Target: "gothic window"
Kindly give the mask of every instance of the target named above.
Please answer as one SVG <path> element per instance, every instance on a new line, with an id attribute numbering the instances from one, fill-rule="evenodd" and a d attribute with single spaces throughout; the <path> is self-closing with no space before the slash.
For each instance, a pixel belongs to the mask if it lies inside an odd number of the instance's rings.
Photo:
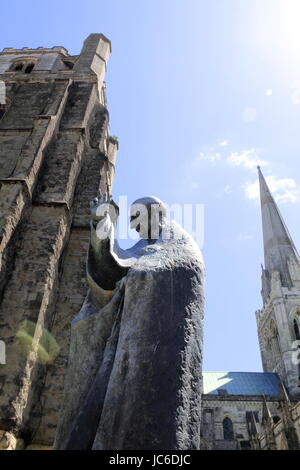
<path id="1" fill-rule="evenodd" d="M 270 321 L 271 341 L 272 352 L 276 363 L 279 361 L 281 354 L 280 348 L 278 331 L 274 320 L 273 319 Z"/>
<path id="2" fill-rule="evenodd" d="M 270 327 L 271 335 L 272 337 L 276 337 L 277 333 L 277 330 L 275 322 L 272 318 L 270 322 Z"/>
<path id="3" fill-rule="evenodd" d="M 234 440 L 233 424 L 231 419 L 227 417 L 223 419 L 223 432 L 224 440 Z"/>
<path id="4" fill-rule="evenodd" d="M 26 73 L 30 73 L 33 69 L 35 64 L 33 63 L 29 63 L 25 68 L 24 72 Z"/>
<path id="5" fill-rule="evenodd" d="M 0 103 L 0 120 L 1 120 L 5 113 L 5 105 L 1 105 Z"/>
<path id="6" fill-rule="evenodd" d="M 270 348 L 270 342 L 269 333 L 267 329 L 265 329 L 264 332 L 264 342 L 266 350 L 269 350 Z"/>
<path id="7" fill-rule="evenodd" d="M 263 339 L 264 355 L 263 359 L 266 367 L 269 369 L 271 366 L 271 344 L 270 333 L 268 329 L 265 329 L 263 335 Z"/>
<path id="8" fill-rule="evenodd" d="M 30 73 L 33 69 L 36 63 L 36 59 L 34 58 L 24 57 L 26 58 L 18 59 L 12 64 L 12 65 L 10 70 L 15 72 Z"/>
<path id="9" fill-rule="evenodd" d="M 274 349 L 276 357 L 280 356 L 280 349 L 279 340 L 278 333 L 274 338 Z"/>
<path id="10" fill-rule="evenodd" d="M 299 325 L 297 319 L 294 319 L 293 323 L 294 331 L 295 336 L 296 340 L 300 340 L 300 332 Z"/>
<path id="11" fill-rule="evenodd" d="M 22 71 L 23 67 L 23 63 L 21 62 L 20 62 L 16 64 L 14 68 L 14 71 Z"/>

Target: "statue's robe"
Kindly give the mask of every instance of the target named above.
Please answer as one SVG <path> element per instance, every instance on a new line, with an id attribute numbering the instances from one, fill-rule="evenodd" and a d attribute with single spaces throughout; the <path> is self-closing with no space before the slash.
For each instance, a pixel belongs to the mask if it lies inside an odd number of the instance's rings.
<path id="1" fill-rule="evenodd" d="M 93 226 L 87 266 L 90 290 L 79 314 L 72 323 L 70 352 L 61 420 L 58 427 L 55 449 L 146 450 L 199 449 L 202 381 L 201 367 L 202 363 L 203 291 L 204 268 L 200 251 L 191 237 L 176 224 L 172 223 L 169 227 L 171 237 L 168 241 L 161 238 L 151 241 L 142 239 L 130 250 L 121 250 L 111 239 L 99 241 Z"/>

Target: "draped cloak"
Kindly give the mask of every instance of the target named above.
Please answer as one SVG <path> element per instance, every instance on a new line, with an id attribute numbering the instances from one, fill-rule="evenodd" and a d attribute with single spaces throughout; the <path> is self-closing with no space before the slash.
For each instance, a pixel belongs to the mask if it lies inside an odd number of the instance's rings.
<path id="1" fill-rule="evenodd" d="M 176 223 L 172 222 L 168 227 L 169 239 L 162 237 L 152 241 L 141 239 L 133 248 L 126 250 L 120 249 L 112 234 L 105 240 L 99 240 L 91 223 L 91 242 L 88 255 L 87 272 L 89 291 L 81 310 L 71 324 L 71 340 L 64 400 L 54 448 L 58 449 L 135 450 L 145 450 L 200 449 L 200 428 L 202 377 L 201 371 L 202 361 L 203 297 L 204 266 L 199 248 L 190 236 Z"/>

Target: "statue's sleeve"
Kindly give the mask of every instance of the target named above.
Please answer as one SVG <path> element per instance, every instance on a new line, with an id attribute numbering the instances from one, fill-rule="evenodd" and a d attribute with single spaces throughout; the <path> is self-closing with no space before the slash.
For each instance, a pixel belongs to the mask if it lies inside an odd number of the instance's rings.
<path id="1" fill-rule="evenodd" d="M 113 254 L 113 248 L 116 243 L 114 236 L 115 231 L 109 215 L 108 215 L 99 222 L 95 228 L 93 221 L 91 224 L 91 237 L 88 255 L 87 268 L 88 277 L 90 277 L 92 282 L 94 282 L 104 290 L 114 290 L 116 282 L 128 273 L 128 267 L 124 267 L 119 264 Z"/>

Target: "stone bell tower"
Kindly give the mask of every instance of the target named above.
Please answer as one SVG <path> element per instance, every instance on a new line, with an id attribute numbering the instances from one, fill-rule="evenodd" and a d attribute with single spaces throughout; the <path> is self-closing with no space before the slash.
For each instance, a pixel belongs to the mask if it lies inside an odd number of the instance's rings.
<path id="1" fill-rule="evenodd" d="M 0 113 L 0 339 L 6 353 L 0 362 L 0 448 L 51 446 L 60 412 L 68 354 L 70 322 L 79 311 L 86 294 L 85 260 L 89 241 L 89 202 L 99 190 L 110 193 L 118 142 L 108 134 L 108 113 L 106 105 L 104 77 L 111 48 L 109 40 L 101 34 L 92 34 L 85 40 L 81 54 L 71 57 L 63 47 L 24 49 L 5 48 L 0 55 L 0 80 L 2 95 Z"/>
<path id="2" fill-rule="evenodd" d="M 263 308 L 256 312 L 259 341 L 264 372 L 277 372 L 288 391 L 289 395 L 295 398 L 299 397 L 299 379 L 300 373 L 299 362 L 300 356 L 297 342 L 300 338 L 300 261 L 298 253 L 277 206 L 271 194 L 259 167 L 259 176 L 265 265 L 262 271 L 262 290 Z"/>

